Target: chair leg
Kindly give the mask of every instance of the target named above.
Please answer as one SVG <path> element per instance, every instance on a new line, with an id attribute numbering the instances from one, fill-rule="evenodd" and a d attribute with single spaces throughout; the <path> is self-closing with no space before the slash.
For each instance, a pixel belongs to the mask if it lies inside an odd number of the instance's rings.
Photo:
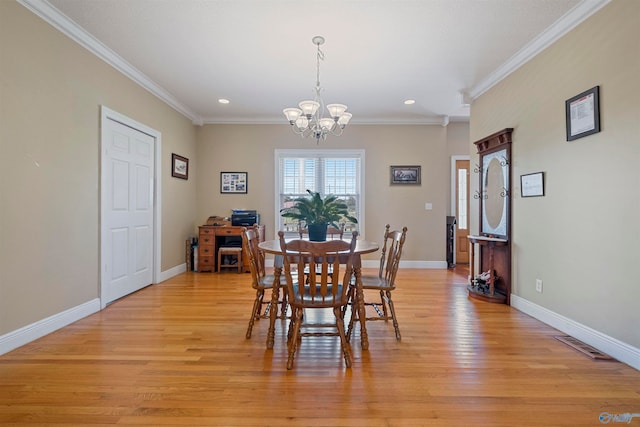
<path id="1" fill-rule="evenodd" d="M 263 305 L 266 305 L 264 312 L 264 315 L 268 315 L 268 314 L 270 307 L 270 302 L 265 303 L 264 300 L 264 291 L 261 291 L 260 294 L 259 301 L 259 305 L 257 309 L 256 316 L 256 320 L 259 320 L 262 316 L 263 315 L 262 308 Z"/>
<path id="2" fill-rule="evenodd" d="M 287 341 L 288 343 L 293 334 L 293 330 L 295 325 L 295 310 L 292 306 L 292 313 L 289 324 L 287 335 Z M 304 309 L 300 309 L 301 313 L 300 329 L 304 320 Z M 298 335 L 297 341 L 301 341 L 301 335 Z"/>
<path id="3" fill-rule="evenodd" d="M 288 308 L 288 293 L 286 289 L 281 289 L 283 296 L 282 295 L 281 312 L 281 318 L 286 320 Z"/>
<path id="4" fill-rule="evenodd" d="M 389 306 L 389 310 L 390 310 L 394 328 L 395 329 L 396 339 L 401 342 L 401 336 L 398 323 L 397 320 L 394 305 L 391 296 L 391 291 L 386 291 L 386 299 Z"/>
<path id="5" fill-rule="evenodd" d="M 255 321 L 260 315 L 261 308 L 264 295 L 264 290 L 256 290 L 256 297 L 254 301 L 253 307 L 248 327 L 246 334 L 247 339 L 251 338 L 252 330 Z"/>
<path id="6" fill-rule="evenodd" d="M 293 329 L 290 337 L 288 341 L 288 351 L 287 370 L 291 370 L 293 366 L 294 359 L 295 353 L 297 349 L 297 344 L 300 327 L 302 320 L 302 308 L 295 308 L 294 310 L 292 322 L 293 322 Z"/>
<path id="7" fill-rule="evenodd" d="M 344 325 L 344 321 L 342 315 L 342 310 L 339 306 L 334 308 L 334 313 L 336 320 L 336 325 L 340 337 L 341 345 L 344 356 L 345 363 L 347 368 L 351 368 L 352 364 L 352 354 L 350 345 L 346 338 L 345 334 Z"/>
<path id="8" fill-rule="evenodd" d="M 349 292 L 350 294 L 348 305 L 350 305 L 351 309 L 351 313 L 347 332 L 346 333 L 346 338 L 347 342 L 350 342 L 351 336 L 353 332 L 353 328 L 355 324 L 358 319 L 358 312 L 355 299 L 356 297 L 355 288 L 351 288 Z"/>
<path id="9" fill-rule="evenodd" d="M 291 319 L 287 332 L 287 343 L 289 342 L 293 333 L 294 324 L 295 324 L 294 320 L 295 314 L 295 310 L 292 310 L 292 314 Z"/>
<path id="10" fill-rule="evenodd" d="M 355 289 L 354 287 L 350 285 L 346 296 L 347 302 L 343 308 L 342 311 L 343 319 L 346 314 L 347 307 L 349 307 L 350 306 L 355 295 Z"/>
<path id="11" fill-rule="evenodd" d="M 382 317 L 389 317 L 388 315 L 387 304 L 385 303 L 385 299 L 384 292 L 382 291 L 380 291 L 380 298 L 383 311 Z"/>

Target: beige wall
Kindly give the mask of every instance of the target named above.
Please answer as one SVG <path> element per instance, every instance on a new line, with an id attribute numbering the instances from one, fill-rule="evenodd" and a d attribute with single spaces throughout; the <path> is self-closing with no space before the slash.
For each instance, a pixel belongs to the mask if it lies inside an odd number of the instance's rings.
<path id="1" fill-rule="evenodd" d="M 162 133 L 162 163 L 160 167 L 162 178 L 162 271 L 184 263 L 184 241 L 191 233 L 196 201 L 196 180 L 183 181 L 170 177 L 171 152 L 175 152 L 192 159 L 191 174 L 197 171 L 195 159 L 195 130 L 190 121 L 14 1 L 0 1 L 0 156 L 2 163 L 0 170 L 0 336 L 99 297 L 99 182 L 100 106 L 104 105 Z"/>
<path id="2" fill-rule="evenodd" d="M 329 137 L 319 148 L 336 149 L 365 149 L 365 220 L 364 238 L 379 240 L 388 221 L 395 229 L 406 225 L 409 230 L 403 259 L 409 261 L 445 261 L 445 219 L 450 203 L 450 155 L 468 153 L 468 123 L 452 123 L 447 127 L 436 125 L 410 126 L 350 125 L 341 137 Z M 211 215 L 229 216 L 232 208 L 257 209 L 261 215 L 261 222 L 266 225 L 267 238 L 274 238 L 275 211 L 274 192 L 274 150 L 289 148 L 318 148 L 314 141 L 301 139 L 290 130 L 288 125 L 207 125 L 198 130 L 198 201 L 196 225 L 201 224 Z M 389 181 L 389 165 L 422 165 L 421 186 L 390 186 Z M 219 194 L 220 171 L 248 171 L 248 195 Z M 433 210 L 425 211 L 425 202 L 433 203 Z"/>
<path id="3" fill-rule="evenodd" d="M 512 166 L 513 181 L 512 242 L 513 293 L 545 308 L 640 349 L 640 289 L 637 269 L 640 262 L 638 213 L 640 209 L 640 140 L 640 1 L 615 0 L 553 45 L 475 101 L 472 107 L 471 142 L 507 127 L 513 127 Z M 600 85 L 601 132 L 570 142 L 565 141 L 565 100 L 596 85 Z M 520 198 L 519 175 L 539 171 L 546 173 L 545 197 Z M 535 279 L 543 279 L 543 294 L 535 292 Z M 477 232 L 477 204 L 474 203 L 474 228 Z"/>

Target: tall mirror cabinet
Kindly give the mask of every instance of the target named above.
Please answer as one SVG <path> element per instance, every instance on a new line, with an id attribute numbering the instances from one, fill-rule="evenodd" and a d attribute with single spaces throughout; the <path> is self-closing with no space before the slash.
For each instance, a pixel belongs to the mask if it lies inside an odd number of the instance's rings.
<path id="1" fill-rule="evenodd" d="M 479 224 L 479 234 L 468 236 L 470 247 L 470 271 L 468 291 L 470 297 L 493 303 L 510 303 L 511 283 L 511 170 L 510 166 L 511 158 L 512 128 L 507 128 L 475 142 L 479 156 L 479 163 L 475 169 L 479 176 L 480 187 L 474 196 L 479 202 L 480 219 Z M 477 262 L 478 272 L 474 271 Z"/>

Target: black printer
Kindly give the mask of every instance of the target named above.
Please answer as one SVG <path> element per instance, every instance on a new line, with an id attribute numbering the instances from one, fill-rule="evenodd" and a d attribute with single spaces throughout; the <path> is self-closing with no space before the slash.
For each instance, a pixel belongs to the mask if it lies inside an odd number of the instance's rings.
<path id="1" fill-rule="evenodd" d="M 255 224 L 260 224 L 260 216 L 256 210 L 232 209 L 231 224 L 233 226 L 251 226 Z"/>

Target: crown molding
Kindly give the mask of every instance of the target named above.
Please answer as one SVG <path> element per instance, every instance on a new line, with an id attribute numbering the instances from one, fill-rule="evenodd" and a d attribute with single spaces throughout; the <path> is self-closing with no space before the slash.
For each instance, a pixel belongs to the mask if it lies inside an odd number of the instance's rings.
<path id="1" fill-rule="evenodd" d="M 359 120 L 352 120 L 347 127 L 354 125 L 437 125 L 446 126 L 445 121 L 448 116 L 427 116 L 412 120 L 403 119 L 399 120 L 379 118 L 381 119 Z M 201 124 L 240 124 L 263 125 L 289 125 L 288 123 L 279 118 L 267 118 L 263 119 L 247 118 L 228 118 L 222 119 L 214 117 L 204 117 Z M 452 122 L 457 121 L 469 121 L 469 117 L 453 116 L 448 119 Z"/>
<path id="2" fill-rule="evenodd" d="M 474 100 L 497 84 L 541 52 L 595 13 L 612 0 L 583 0 L 525 46 L 502 65 L 493 72 L 485 79 L 473 87 L 469 92 L 469 96 Z"/>
<path id="3" fill-rule="evenodd" d="M 170 106 L 188 118 L 196 125 L 202 125 L 202 119 L 156 83 L 90 34 L 45 0 L 16 0 L 22 5 L 80 45 L 104 61 Z"/>

